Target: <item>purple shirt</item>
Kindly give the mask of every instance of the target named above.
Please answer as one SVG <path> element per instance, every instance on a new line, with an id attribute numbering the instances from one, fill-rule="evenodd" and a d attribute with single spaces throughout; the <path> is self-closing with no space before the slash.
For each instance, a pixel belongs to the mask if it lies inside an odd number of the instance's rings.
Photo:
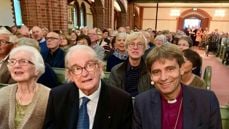
<path id="1" fill-rule="evenodd" d="M 177 101 L 173 103 L 168 103 L 168 102 L 165 98 L 161 96 L 162 100 L 162 118 L 161 116 L 162 129 L 183 129 L 183 100 L 182 89 L 181 87 L 181 91 L 176 99 Z"/>

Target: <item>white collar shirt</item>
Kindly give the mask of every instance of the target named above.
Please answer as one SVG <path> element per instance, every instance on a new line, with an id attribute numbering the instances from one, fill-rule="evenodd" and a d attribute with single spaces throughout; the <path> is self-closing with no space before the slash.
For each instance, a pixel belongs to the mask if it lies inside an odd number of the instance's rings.
<path id="1" fill-rule="evenodd" d="M 89 129 L 92 129 L 94 122 L 95 115 L 98 103 L 100 93 L 101 89 L 101 81 L 100 81 L 98 89 L 92 94 L 88 96 L 86 95 L 80 90 L 79 91 L 80 107 L 82 103 L 82 97 L 87 97 L 89 99 L 91 100 L 87 103 L 87 111 L 89 116 L 89 120 L 90 124 L 89 125 Z"/>

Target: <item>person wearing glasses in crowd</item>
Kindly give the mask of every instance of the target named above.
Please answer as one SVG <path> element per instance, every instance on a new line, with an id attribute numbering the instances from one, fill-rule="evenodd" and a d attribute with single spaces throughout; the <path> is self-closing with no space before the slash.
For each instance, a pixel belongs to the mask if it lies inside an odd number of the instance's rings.
<path id="1" fill-rule="evenodd" d="M 44 61 L 50 65 L 52 67 L 64 68 L 64 58 L 65 54 L 64 50 L 61 49 L 60 46 L 61 41 L 60 36 L 58 33 L 54 32 L 49 32 L 46 37 L 47 42 L 47 46 L 49 50 L 42 54 Z"/>
<path id="2" fill-rule="evenodd" d="M 57 87 L 53 88 L 50 92 L 47 110 L 46 113 L 46 117 L 43 129 L 82 129 L 80 128 L 83 124 L 86 128 L 83 129 L 131 129 L 132 121 L 132 101 L 131 96 L 127 93 L 115 87 L 110 86 L 104 83 L 101 79 L 103 75 L 103 64 L 102 60 L 98 58 L 95 51 L 91 47 L 84 45 L 77 45 L 70 48 L 66 55 L 65 60 L 66 72 L 66 76 L 70 83 Z"/>
<path id="3" fill-rule="evenodd" d="M 110 72 L 112 68 L 116 65 L 125 61 L 126 59 L 127 61 L 128 55 L 125 47 L 125 43 L 127 34 L 125 33 L 119 33 L 113 38 L 111 43 L 113 48 L 114 48 L 114 52 L 109 56 L 107 60 L 106 71 Z"/>
<path id="4" fill-rule="evenodd" d="M 6 86 L 0 89 L 0 97 L 5 99 L 0 99 L 0 128 L 3 129 L 42 129 L 43 124 L 45 116 L 46 108 L 47 106 L 49 93 L 50 89 L 42 84 L 37 83 L 37 79 L 43 74 L 45 69 L 43 60 L 38 50 L 33 47 L 29 46 L 20 46 L 11 50 L 9 54 L 8 65 L 7 65 L 10 73 L 12 77 L 17 83 Z"/>
<path id="5" fill-rule="evenodd" d="M 146 65 L 142 57 L 147 46 L 147 43 L 142 33 L 140 32 L 134 32 L 127 36 L 125 44 L 125 47 L 129 56 L 127 60 L 115 66 L 111 69 L 111 72 L 109 78 L 109 83 L 113 86 L 118 87 L 126 91 L 131 94 L 132 97 L 134 97 L 140 93 L 149 89 L 152 87 L 150 82 L 150 76 L 148 75 Z"/>
<path id="6" fill-rule="evenodd" d="M 184 37 L 179 38 L 177 45 L 180 50 L 183 51 L 188 50 L 186 49 L 191 49 L 193 45 L 193 42 L 191 38 L 187 36 L 182 36 Z M 202 61 L 198 61 L 196 62 L 195 63 L 195 67 L 193 67 L 192 72 L 193 73 L 198 76 L 199 76 L 200 78 L 201 74 Z M 201 58 L 199 54 L 197 52 L 195 55 L 198 54 L 199 57 Z M 199 59 L 197 60 L 201 60 L 203 59 Z"/>
<path id="7" fill-rule="evenodd" d="M 59 83 L 57 77 L 57 76 L 50 65 L 48 63 L 44 63 L 45 67 L 45 72 L 38 78 L 37 82 L 42 84 L 50 88 L 52 88 L 59 85 Z M 39 51 L 40 50 L 39 43 L 35 40 L 30 38 L 22 37 L 24 38 L 19 38 L 17 44 L 16 42 L 15 47 L 24 45 L 31 46 L 35 48 Z"/>
<path id="8" fill-rule="evenodd" d="M 1 27 L 0 30 L 0 83 L 2 83 L 9 84 L 14 82 L 14 80 L 12 79 L 7 67 L 7 61 L 9 57 L 8 55 L 11 50 L 14 46 L 15 41 L 16 42 L 15 38 L 11 38 L 14 37 L 8 30 L 3 27 Z"/>
<path id="9" fill-rule="evenodd" d="M 148 54 L 146 62 L 148 70 L 155 87 L 139 95 L 135 98 L 134 109 L 133 125 L 132 129 L 222 129 L 222 125 L 221 120 L 219 103 L 216 96 L 213 92 L 209 90 L 199 89 L 184 85 L 181 82 L 181 76 L 183 72 L 182 67 L 184 62 L 183 53 L 175 45 L 171 44 L 165 44 L 160 47 L 156 47 Z"/>
<path id="10" fill-rule="evenodd" d="M 103 47 L 100 46 L 98 42 L 99 38 L 98 34 L 97 33 L 95 28 L 93 29 L 89 29 L 88 32 L 89 33 L 87 33 L 91 40 L 91 46 L 96 53 L 98 57 L 102 60 L 104 60 L 105 55 L 105 51 Z"/>

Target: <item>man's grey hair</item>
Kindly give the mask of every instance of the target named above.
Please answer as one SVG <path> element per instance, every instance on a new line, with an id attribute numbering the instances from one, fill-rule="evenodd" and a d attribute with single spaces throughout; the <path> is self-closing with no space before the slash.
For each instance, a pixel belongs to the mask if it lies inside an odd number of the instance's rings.
<path id="1" fill-rule="evenodd" d="M 98 57 L 96 53 L 90 46 L 82 45 L 74 45 L 76 46 L 72 46 L 71 49 L 70 47 L 65 57 L 65 66 L 68 67 L 70 59 L 71 56 L 75 54 L 78 54 L 78 52 L 82 52 L 89 53 L 94 60 L 95 58 L 96 62 L 97 60 L 100 66 L 104 66 L 104 64 L 102 60 Z M 104 73 L 102 71 L 101 76 L 102 79 L 104 77 Z"/>
<path id="2" fill-rule="evenodd" d="M 9 54 L 9 58 L 11 58 L 11 56 L 15 55 L 19 52 L 24 52 L 28 53 L 28 54 L 31 58 L 31 60 L 34 64 L 35 68 L 39 73 L 37 77 L 37 80 L 45 71 L 45 67 L 43 59 L 39 51 L 35 48 L 31 46 L 24 45 L 20 45 L 22 46 L 19 46 L 11 50 L 11 52 Z"/>

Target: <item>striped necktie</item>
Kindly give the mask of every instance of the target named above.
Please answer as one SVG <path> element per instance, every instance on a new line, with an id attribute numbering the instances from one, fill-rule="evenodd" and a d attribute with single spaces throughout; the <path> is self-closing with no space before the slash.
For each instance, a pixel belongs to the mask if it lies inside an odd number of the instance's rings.
<path id="1" fill-rule="evenodd" d="M 79 110 L 79 115 L 78 120 L 77 129 L 89 129 L 89 116 L 87 112 L 87 104 L 89 101 L 89 99 L 85 97 L 82 97 L 82 103 Z"/>

